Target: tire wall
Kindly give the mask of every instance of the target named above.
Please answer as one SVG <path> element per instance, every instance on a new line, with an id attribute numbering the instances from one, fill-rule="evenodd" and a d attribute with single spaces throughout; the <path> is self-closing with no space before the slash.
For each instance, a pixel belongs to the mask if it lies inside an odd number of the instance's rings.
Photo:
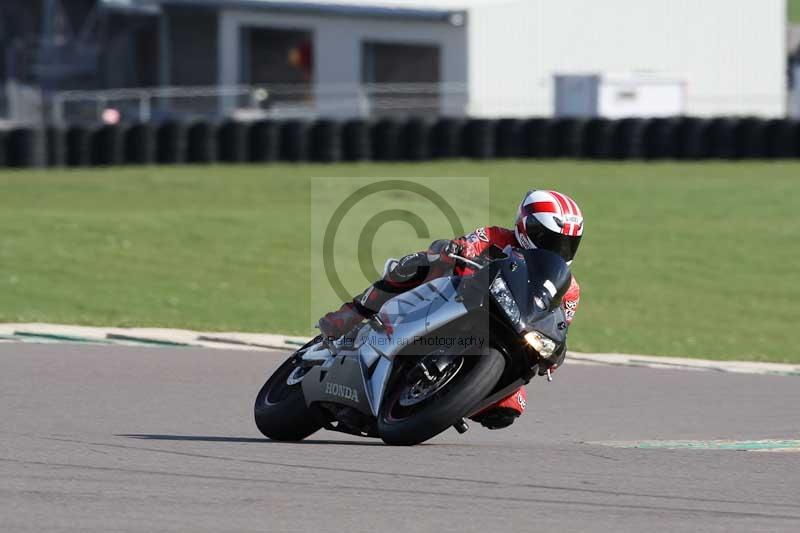
<path id="1" fill-rule="evenodd" d="M 264 120 L 253 122 L 223 121 L 169 122 L 40 129 L 17 128 L 0 132 L 0 166 L 20 168 L 31 167 L 73 167 L 117 165 L 302 162 L 321 163 L 375 161 L 405 161 L 410 162 L 462 158 L 488 160 L 505 158 L 627 160 L 697 160 L 800 159 L 800 122 L 787 119 L 764 119 L 753 117 L 680 117 L 645 119 L 564 118 L 488 119 L 409 117 L 372 120 Z"/>

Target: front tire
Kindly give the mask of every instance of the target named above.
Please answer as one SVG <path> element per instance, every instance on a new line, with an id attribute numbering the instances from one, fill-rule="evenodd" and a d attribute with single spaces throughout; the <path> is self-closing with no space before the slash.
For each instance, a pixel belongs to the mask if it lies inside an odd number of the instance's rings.
<path id="1" fill-rule="evenodd" d="M 491 347 L 480 354 L 462 356 L 464 360 L 456 375 L 445 385 L 418 407 L 409 409 L 401 404 L 400 400 L 404 393 L 411 385 L 402 377 L 394 383 L 387 393 L 387 399 L 381 408 L 378 418 L 378 432 L 385 443 L 393 445 L 413 445 L 426 441 L 449 428 L 469 413 L 471 409 L 491 392 L 501 377 L 505 366 L 505 360 L 502 354 Z"/>
<path id="2" fill-rule="evenodd" d="M 277 369 L 262 387 L 257 396 L 254 408 L 255 423 L 262 434 L 270 439 L 280 441 L 299 441 L 311 435 L 322 427 L 314 413 L 306 405 L 301 382 L 289 385 L 286 380 L 298 367 L 294 354 Z"/>

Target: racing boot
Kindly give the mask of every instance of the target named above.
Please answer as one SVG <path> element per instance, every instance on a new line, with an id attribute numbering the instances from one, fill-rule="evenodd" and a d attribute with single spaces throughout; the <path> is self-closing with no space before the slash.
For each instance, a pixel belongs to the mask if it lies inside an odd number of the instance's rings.
<path id="1" fill-rule="evenodd" d="M 352 302 L 347 302 L 341 306 L 339 310 L 327 313 L 319 321 L 318 326 L 323 336 L 328 339 L 334 340 L 346 334 L 362 321 L 366 318 L 357 310 L 356 305 Z"/>
<path id="2" fill-rule="evenodd" d="M 523 386 L 504 399 L 471 417 L 471 419 L 478 422 L 489 429 L 501 429 L 509 426 L 524 412 L 527 401 L 526 392 Z"/>

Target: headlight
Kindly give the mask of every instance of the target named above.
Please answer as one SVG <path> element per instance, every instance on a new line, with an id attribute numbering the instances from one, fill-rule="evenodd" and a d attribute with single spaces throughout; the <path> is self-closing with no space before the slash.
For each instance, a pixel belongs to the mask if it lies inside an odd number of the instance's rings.
<path id="1" fill-rule="evenodd" d="M 502 277 L 496 277 L 491 286 L 490 291 L 498 304 L 504 311 L 513 324 L 518 324 L 520 317 L 520 311 L 516 302 Z"/>
<path id="2" fill-rule="evenodd" d="M 556 348 L 556 343 L 551 339 L 536 331 L 533 331 L 526 334 L 524 337 L 527 343 L 543 357 L 548 358 L 553 354 Z"/>

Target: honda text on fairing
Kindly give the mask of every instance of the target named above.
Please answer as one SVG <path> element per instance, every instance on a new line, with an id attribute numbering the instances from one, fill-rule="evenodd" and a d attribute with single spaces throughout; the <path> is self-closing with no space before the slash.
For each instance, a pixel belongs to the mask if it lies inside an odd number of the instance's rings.
<path id="1" fill-rule="evenodd" d="M 300 441 L 322 428 L 367 437 L 377 437 L 390 444 L 409 445 L 423 442 L 453 426 L 462 433 L 468 429 L 466 420 L 502 399 L 538 374 L 545 375 L 556 361 L 562 360 L 566 349 L 567 320 L 561 301 L 571 282 L 570 268 L 561 256 L 543 249 L 528 250 L 493 247 L 474 259 L 455 257 L 476 268 L 474 275 L 439 277 L 386 301 L 379 313 L 334 342 L 317 337 L 290 356 L 271 376 L 258 393 L 255 404 L 255 422 L 262 433 L 273 440 Z"/>

